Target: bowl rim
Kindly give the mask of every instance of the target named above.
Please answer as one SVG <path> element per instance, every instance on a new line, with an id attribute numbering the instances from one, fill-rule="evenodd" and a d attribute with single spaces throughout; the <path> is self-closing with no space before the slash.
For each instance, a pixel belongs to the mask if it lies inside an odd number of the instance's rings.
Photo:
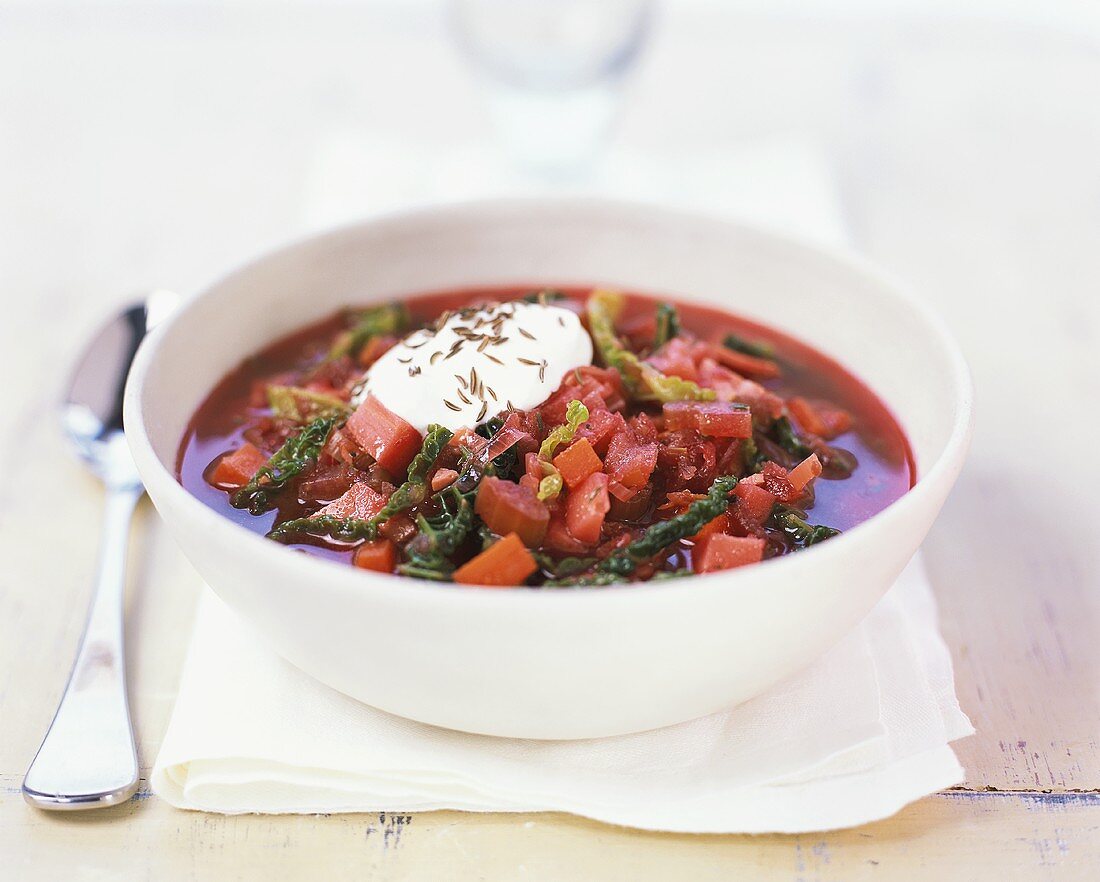
<path id="1" fill-rule="evenodd" d="M 274 554 L 289 578 L 327 575 L 328 588 L 357 592 L 401 592 L 404 599 L 445 597 L 496 603 L 488 598 L 501 597 L 505 603 L 576 603 L 578 597 L 607 599 L 704 588 L 733 580 L 742 585 L 764 566 L 770 576 L 810 564 L 825 564 L 827 556 L 843 555 L 857 539 L 884 522 L 901 518 L 962 467 L 972 431 L 973 387 L 971 374 L 960 347 L 941 316 L 890 274 L 847 247 L 830 246 L 762 224 L 702 212 L 601 197 L 510 197 L 482 199 L 403 209 L 347 223 L 284 242 L 223 273 L 184 301 L 143 340 L 133 361 L 124 394 L 124 420 L 127 438 L 139 466 L 150 461 L 172 505 L 180 505 L 210 529 L 228 529 L 257 554 Z M 553 215 L 564 211 L 613 216 L 632 213 L 639 219 L 655 222 L 685 222 L 727 229 L 731 234 L 806 254 L 813 259 L 832 263 L 872 284 L 880 295 L 890 297 L 918 315 L 948 360 L 956 405 L 951 432 L 940 453 L 909 490 L 879 512 L 827 542 L 743 568 L 660 581 L 615 583 L 592 590 L 486 590 L 488 586 L 466 585 L 363 570 L 319 556 L 305 554 L 272 541 L 217 513 L 185 489 L 153 449 L 141 404 L 147 373 L 157 358 L 161 341 L 187 311 L 215 295 L 223 286 L 277 256 L 332 238 L 350 237 L 367 230 L 393 229 L 473 215 L 480 217 L 517 213 Z"/>

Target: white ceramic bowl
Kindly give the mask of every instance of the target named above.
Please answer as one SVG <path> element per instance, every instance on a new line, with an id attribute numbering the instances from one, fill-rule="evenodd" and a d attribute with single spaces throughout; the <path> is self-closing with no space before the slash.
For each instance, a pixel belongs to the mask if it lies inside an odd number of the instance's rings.
<path id="1" fill-rule="evenodd" d="M 968 443 L 972 391 L 963 358 L 941 323 L 919 303 L 902 295 L 861 262 L 733 223 L 628 204 L 585 201 L 501 201 L 419 211 L 356 225 L 291 245 L 244 267 L 192 299 L 148 338 L 137 355 L 126 396 L 125 419 L 136 461 L 151 497 L 172 534 L 206 582 L 290 661 L 322 682 L 378 708 L 412 719 L 471 732 L 534 738 L 581 738 L 632 732 L 681 722 L 742 702 L 805 666 L 853 627 L 885 592 L 922 542 L 960 470 Z M 353 569 L 289 550 L 226 520 L 185 492 L 174 478 L 174 460 L 189 417 L 218 380 L 247 354 L 338 307 L 479 284 L 605 285 L 724 307 L 790 333 L 831 355 L 868 383 L 890 406 L 910 438 L 920 474 L 914 489 L 875 517 L 825 544 L 745 569 L 655 584 L 571 591 L 491 590 L 429 583 Z"/>

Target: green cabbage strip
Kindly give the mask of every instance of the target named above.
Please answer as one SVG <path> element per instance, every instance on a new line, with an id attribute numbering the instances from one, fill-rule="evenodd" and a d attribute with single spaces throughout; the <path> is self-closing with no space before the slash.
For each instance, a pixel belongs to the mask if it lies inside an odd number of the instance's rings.
<path id="1" fill-rule="evenodd" d="M 268 533 L 268 537 L 280 542 L 292 540 L 296 536 L 305 535 L 322 536 L 344 541 L 373 540 L 377 535 L 377 526 L 372 519 L 345 518 L 327 515 L 292 519 L 284 522 Z"/>
<path id="2" fill-rule="evenodd" d="M 715 479 L 705 498 L 696 501 L 683 513 L 650 526 L 639 539 L 616 551 L 597 566 L 598 572 L 627 576 L 633 573 L 638 564 L 658 554 L 679 540 L 690 537 L 701 530 L 706 524 L 728 510 L 730 503 L 729 495 L 739 481 L 735 476 L 723 476 Z"/>
<path id="3" fill-rule="evenodd" d="M 387 503 L 371 520 L 380 525 L 393 516 L 424 502 L 429 494 L 428 476 L 432 467 L 453 436 L 453 432 L 442 426 L 434 424 L 429 425 L 420 452 L 414 457 L 409 466 L 406 481 L 394 491 Z"/>
<path id="4" fill-rule="evenodd" d="M 337 397 L 295 386 L 277 385 L 269 385 L 266 390 L 267 401 L 275 417 L 302 423 L 323 417 L 346 416 L 350 413 L 351 408 L 348 403 Z"/>
<path id="5" fill-rule="evenodd" d="M 532 554 L 542 571 L 548 575 L 551 580 L 559 580 L 578 577 L 596 565 L 597 559 L 593 557 L 576 557 L 572 556 L 556 559 L 546 552 L 533 551 Z"/>
<path id="6" fill-rule="evenodd" d="M 234 507 L 247 509 L 255 516 L 274 508 L 274 499 L 290 480 L 299 475 L 314 463 L 333 429 L 340 420 L 337 416 L 317 418 L 304 427 L 297 435 L 290 437 L 254 475 L 247 484 L 231 496 L 231 503 Z"/>
<path id="7" fill-rule="evenodd" d="M 406 547 L 406 561 L 397 568 L 404 575 L 441 581 L 450 581 L 454 566 L 451 557 L 464 541 L 473 527 L 474 520 L 472 500 L 477 491 L 461 492 L 454 484 L 437 494 L 440 504 L 440 512 L 432 517 L 418 515 L 417 522 L 420 531 Z"/>
<path id="8" fill-rule="evenodd" d="M 615 333 L 614 323 L 622 308 L 624 298 L 620 293 L 604 290 L 595 290 L 589 296 L 586 307 L 590 331 L 603 363 L 619 372 L 627 389 L 635 399 L 647 401 L 668 402 L 686 400 L 715 400 L 716 394 L 713 390 L 703 388 L 692 382 L 663 374 L 626 349 Z"/>
<path id="9" fill-rule="evenodd" d="M 587 421 L 590 415 L 587 407 L 578 400 L 572 400 L 568 405 L 566 411 L 566 423 L 554 428 L 542 443 L 538 454 L 541 461 L 544 475 L 540 482 L 537 496 L 541 502 L 556 498 L 561 492 L 563 485 L 563 479 L 551 462 L 558 447 L 572 441 L 580 425 Z"/>
<path id="10" fill-rule="evenodd" d="M 680 331 L 679 315 L 675 307 L 667 303 L 660 303 L 656 309 L 656 329 L 653 347 L 656 350 L 673 338 L 679 335 Z"/>
<path id="11" fill-rule="evenodd" d="M 812 525 L 805 520 L 806 512 L 778 503 L 773 509 L 768 521 L 769 525 L 782 531 L 792 541 L 794 549 L 802 549 L 840 534 L 840 530 L 822 525 Z"/>
<path id="12" fill-rule="evenodd" d="M 444 427 L 434 424 L 429 427 L 420 451 L 410 463 L 407 480 L 395 490 L 383 508 L 369 519 L 346 518 L 325 515 L 293 519 L 280 524 L 269 533 L 269 537 L 280 541 L 299 534 L 325 536 L 346 541 L 375 539 L 380 526 L 391 517 L 424 502 L 429 496 L 428 476 L 433 465 L 454 434 Z"/>
<path id="13" fill-rule="evenodd" d="M 815 451 L 806 444 L 796 432 L 787 416 L 780 416 L 773 424 L 771 428 L 771 434 L 776 443 L 787 452 L 803 460 Z"/>

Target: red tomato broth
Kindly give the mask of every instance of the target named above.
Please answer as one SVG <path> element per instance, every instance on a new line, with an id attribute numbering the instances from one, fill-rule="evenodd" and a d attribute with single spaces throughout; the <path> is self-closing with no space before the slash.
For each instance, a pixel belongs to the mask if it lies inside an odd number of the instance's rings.
<path id="1" fill-rule="evenodd" d="M 852 414 L 852 428 L 828 442 L 855 455 L 859 465 L 845 480 L 816 479 L 810 520 L 844 531 L 872 517 L 912 488 L 917 475 L 908 440 L 888 408 L 867 386 L 832 359 L 787 334 L 720 309 L 650 295 L 628 294 L 620 323 L 652 311 L 658 302 L 672 302 L 678 311 L 682 328 L 704 341 L 720 342 L 728 332 L 772 346 L 783 369 L 780 378 L 758 380 L 762 386 L 786 399 L 796 395 L 810 399 L 822 398 Z M 334 336 L 345 326 L 342 314 L 336 314 L 285 336 L 240 362 L 209 394 L 193 416 L 178 449 L 176 475 L 182 486 L 207 506 L 252 531 L 265 536 L 278 520 L 308 513 L 292 500 L 278 507 L 257 517 L 230 504 L 230 495 L 207 482 L 218 457 L 243 445 L 253 420 L 265 414 L 265 408 L 254 406 L 255 385 L 283 372 L 299 371 L 322 361 Z M 445 310 L 489 301 L 514 299 L 532 291 L 531 285 L 500 288 L 475 288 L 424 294 L 403 299 L 415 323 L 429 322 Z M 291 545 L 297 550 L 351 564 L 358 544 L 305 536 Z M 662 569 L 691 567 L 691 542 L 683 542 L 670 553 Z M 560 303 L 581 312 L 590 288 L 560 287 L 570 300 Z M 652 500 L 650 512 L 663 501 Z"/>

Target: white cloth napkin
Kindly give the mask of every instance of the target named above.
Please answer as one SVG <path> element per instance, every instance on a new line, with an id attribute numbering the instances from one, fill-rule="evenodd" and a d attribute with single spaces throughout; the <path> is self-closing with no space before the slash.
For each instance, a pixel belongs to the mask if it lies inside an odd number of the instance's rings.
<path id="1" fill-rule="evenodd" d="M 152 776 L 154 792 L 175 806 L 226 813 L 465 810 L 476 811 L 563 811 L 639 828 L 694 832 L 796 832 L 849 826 L 888 816 L 913 799 L 961 781 L 962 771 L 947 743 L 972 731 L 954 696 L 950 657 L 936 629 L 934 604 L 919 561 L 914 563 L 863 624 L 809 669 L 749 703 L 699 720 L 638 735 L 570 742 L 522 741 L 464 734 L 412 722 L 372 709 L 320 684 L 278 657 L 209 590 L 204 591 L 174 713 Z"/>
<path id="2" fill-rule="evenodd" d="M 228 813 L 458 810 L 481 811 L 562 811 L 645 829 L 693 832 L 798 832 L 851 826 L 888 816 L 910 801 L 962 780 L 962 771 L 948 743 L 973 732 L 955 697 L 950 656 L 938 632 L 933 597 L 918 558 L 862 624 L 808 670 L 744 705 L 699 720 L 632 736 L 569 742 L 507 740 L 447 731 L 391 716 L 352 700 L 316 682 L 275 655 L 208 589 L 204 591 L 175 709 L 151 778 L 154 791 L 176 807 Z M 618 195 L 640 195 L 631 182 L 646 181 L 643 196 L 699 205 L 706 188 L 721 208 L 835 243 L 844 237 L 825 162 L 800 141 L 776 141 L 719 158 L 695 156 L 689 163 L 692 180 L 663 184 L 657 172 L 669 159 L 618 158 L 617 173 L 595 189 Z M 428 159 L 400 145 L 344 134 L 321 148 L 306 213 L 312 224 L 325 224 L 408 203 L 472 196 L 466 183 L 428 188 L 417 171 Z M 451 147 L 434 158 L 437 173 L 458 155 L 468 175 L 437 174 L 437 182 L 477 180 L 481 195 L 532 189 L 514 182 L 492 184 L 491 163 L 479 150 Z"/>

